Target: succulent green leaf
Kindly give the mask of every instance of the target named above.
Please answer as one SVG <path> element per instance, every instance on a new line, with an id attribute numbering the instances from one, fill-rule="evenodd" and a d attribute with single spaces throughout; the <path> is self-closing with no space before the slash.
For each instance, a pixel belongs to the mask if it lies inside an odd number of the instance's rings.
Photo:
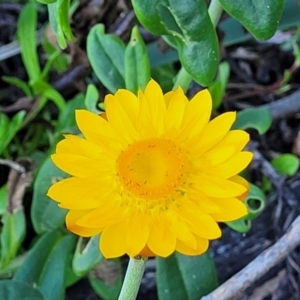
<path id="1" fill-rule="evenodd" d="M 85 246 L 84 243 L 84 239 L 80 238 L 78 241 L 77 247 L 73 258 L 73 262 L 72 263 L 75 274 L 79 275 L 83 275 L 87 273 L 99 263 L 103 257 L 102 254 L 99 249 L 99 235 L 98 235 L 91 238 Z"/>
<path id="2" fill-rule="evenodd" d="M 268 39 L 273 36 L 279 24 L 282 14 L 284 6 L 285 0 L 250 0 L 246 1 L 242 0 L 219 0 L 224 10 L 233 17 L 243 24 L 246 28 L 253 36 L 259 40 L 264 40 Z"/>
<path id="3" fill-rule="evenodd" d="M 87 40 L 87 51 L 90 62 L 95 73 L 99 79 L 107 89 L 114 93 L 120 88 L 125 88 L 125 68 L 124 61 L 125 45 L 121 39 L 113 35 L 104 33 L 104 26 L 99 24 L 93 27 L 89 33 Z"/>
<path id="4" fill-rule="evenodd" d="M 1 231 L 0 240 L 1 238 L 1 268 L 7 266 L 12 259 L 16 256 L 19 249 L 24 239 L 26 232 L 26 223 L 25 216 L 23 208 L 21 208 L 16 211 L 11 213 L 7 211 L 2 217 L 1 221 L 3 225 Z"/>
<path id="5" fill-rule="evenodd" d="M 58 207 L 57 203 L 49 198 L 46 194 L 50 186 L 56 181 L 61 180 L 66 177 L 66 174 L 56 167 L 53 163 L 50 157 L 48 157 L 41 167 L 38 173 L 34 183 L 33 190 L 33 201 L 31 209 L 31 217 L 34 228 L 37 233 L 41 233 L 52 230 L 58 228 L 64 224 L 65 214 L 66 216 L 66 211 Z"/>
<path id="6" fill-rule="evenodd" d="M 175 299 L 198 300 L 203 296 L 215 289 L 218 285 L 215 267 L 213 261 L 207 252 L 200 256 L 186 256 L 176 252 L 167 258 L 161 258 L 157 257 L 156 284 L 157 282 L 158 295 L 160 300 L 171 300 Z"/>
<path id="7" fill-rule="evenodd" d="M 31 249 L 30 252 L 24 262 L 14 275 L 13 280 L 20 281 L 36 286 L 40 290 L 44 297 L 44 299 L 51 300 L 63 300 L 65 291 L 65 273 L 67 265 L 69 261 L 68 259 L 75 245 L 76 238 L 72 235 L 63 236 L 59 231 L 53 231 L 44 234 Z"/>
<path id="8" fill-rule="evenodd" d="M 255 219 L 256 218 L 262 213 L 266 206 L 266 199 L 265 195 L 261 189 L 257 186 L 253 184 L 250 184 L 250 188 L 249 193 L 244 202 L 247 207 L 248 211 L 248 214 L 244 217 L 235 221 L 227 222 L 226 223 L 229 227 L 236 231 L 241 233 L 245 233 L 249 231 L 251 228 L 251 220 Z"/>
<path id="9" fill-rule="evenodd" d="M 282 154 L 278 156 L 271 161 L 271 163 L 276 170 L 280 173 L 284 175 L 288 175 L 291 176 L 295 175 L 299 168 L 299 158 L 296 156 L 292 154 L 288 153 L 284 154 Z"/>
<path id="10" fill-rule="evenodd" d="M 44 298 L 38 289 L 35 288 L 31 285 L 23 282 L 8 280 L 1 280 L 0 283 L 0 299 L 11 300 L 21 299 L 24 300 L 44 300 Z"/>
<path id="11" fill-rule="evenodd" d="M 185 1 L 173 0 L 164 0 L 160 2 L 160 7 L 164 7 L 164 10 L 160 10 L 162 22 L 164 23 L 170 33 L 177 42 L 177 48 L 179 52 L 179 57 L 182 64 L 188 73 L 192 76 L 195 81 L 204 86 L 208 86 L 212 81 L 217 71 L 219 59 L 219 47 L 217 35 L 208 13 L 206 4 L 204 0 L 189 0 Z"/>
<path id="12" fill-rule="evenodd" d="M 272 116 L 268 109 L 262 108 L 248 108 L 250 109 L 245 109 L 237 113 L 237 118 L 233 126 L 233 129 L 246 129 L 251 128 L 256 129 L 259 133 L 260 134 L 264 134 L 270 127 L 272 123 Z"/>
<path id="13" fill-rule="evenodd" d="M 150 79 L 150 63 L 145 44 L 136 26 L 132 29 L 131 37 L 130 41 L 125 50 L 125 80 L 126 88 L 134 93 L 138 93 L 137 92 L 140 87 L 143 91 Z"/>
<path id="14" fill-rule="evenodd" d="M 136 0 L 131 0 L 136 15 L 142 25 L 150 32 L 157 35 L 161 35 L 168 34 L 168 32 L 165 27 L 161 22 L 161 18 L 158 11 L 158 4 L 162 1 L 160 0 L 142 0 L 144 1 Z"/>
<path id="15" fill-rule="evenodd" d="M 0 147 L 0 156 L 4 150 L 9 144 L 10 142 L 21 127 L 25 116 L 25 111 L 19 111 L 10 121 L 9 119 L 4 113 L 0 113 L 0 142 L 1 140 Z"/>
<path id="16" fill-rule="evenodd" d="M 101 112 L 97 107 L 97 106 L 99 99 L 99 93 L 95 85 L 91 84 L 89 84 L 87 88 L 87 89 L 84 102 L 85 104 L 86 109 L 90 111 L 98 114 Z"/>

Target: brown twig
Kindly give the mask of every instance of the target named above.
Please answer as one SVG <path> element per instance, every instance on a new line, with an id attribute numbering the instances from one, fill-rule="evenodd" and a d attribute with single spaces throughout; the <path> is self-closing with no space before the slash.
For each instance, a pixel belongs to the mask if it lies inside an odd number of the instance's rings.
<path id="1" fill-rule="evenodd" d="M 284 259 L 295 248 L 300 244 L 300 216 L 298 216 L 284 235 L 272 246 L 267 249 L 243 269 L 211 293 L 201 298 L 201 300 L 229 300 L 238 299 L 247 288 L 274 266 Z"/>

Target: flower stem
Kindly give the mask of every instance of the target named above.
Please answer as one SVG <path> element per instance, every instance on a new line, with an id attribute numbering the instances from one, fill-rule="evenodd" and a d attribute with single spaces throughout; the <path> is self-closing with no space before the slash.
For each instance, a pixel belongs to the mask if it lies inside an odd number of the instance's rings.
<path id="1" fill-rule="evenodd" d="M 118 300 L 135 300 L 138 293 L 138 292 L 143 275 L 147 259 L 148 258 L 139 256 L 134 258 L 130 258 L 130 259 L 123 284 Z"/>
<path id="2" fill-rule="evenodd" d="M 192 78 L 190 74 L 185 70 L 183 65 L 177 75 L 173 88 L 173 90 L 177 88 L 179 86 L 181 86 L 185 92 L 187 91 L 192 81 Z M 219 2 L 219 0 L 211 0 L 210 7 L 209 5 L 208 11 L 211 21 L 214 27 L 216 27 L 221 16 L 223 10 Z"/>

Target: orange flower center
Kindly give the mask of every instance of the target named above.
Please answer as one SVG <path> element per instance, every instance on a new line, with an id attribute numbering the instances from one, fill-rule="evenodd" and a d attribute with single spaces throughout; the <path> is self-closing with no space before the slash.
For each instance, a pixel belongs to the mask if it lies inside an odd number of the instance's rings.
<path id="1" fill-rule="evenodd" d="M 127 149 L 120 154 L 117 160 L 117 172 L 121 182 L 126 189 L 133 194 L 146 199 L 158 199 L 170 195 L 182 182 L 186 167 L 186 158 L 182 151 L 173 141 L 165 139 L 150 139 L 129 145 Z"/>

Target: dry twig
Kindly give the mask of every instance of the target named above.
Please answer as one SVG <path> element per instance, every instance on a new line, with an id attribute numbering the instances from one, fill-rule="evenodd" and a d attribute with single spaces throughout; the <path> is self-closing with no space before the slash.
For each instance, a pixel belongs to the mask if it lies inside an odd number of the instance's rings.
<path id="1" fill-rule="evenodd" d="M 300 244 L 300 216 L 298 216 L 287 231 L 274 245 L 270 247 L 261 254 L 243 269 L 231 278 L 224 283 L 213 292 L 201 298 L 201 300 L 230 300 L 237 299 L 245 290 L 247 288 L 258 279 L 274 266 L 284 259 L 290 252 Z"/>

